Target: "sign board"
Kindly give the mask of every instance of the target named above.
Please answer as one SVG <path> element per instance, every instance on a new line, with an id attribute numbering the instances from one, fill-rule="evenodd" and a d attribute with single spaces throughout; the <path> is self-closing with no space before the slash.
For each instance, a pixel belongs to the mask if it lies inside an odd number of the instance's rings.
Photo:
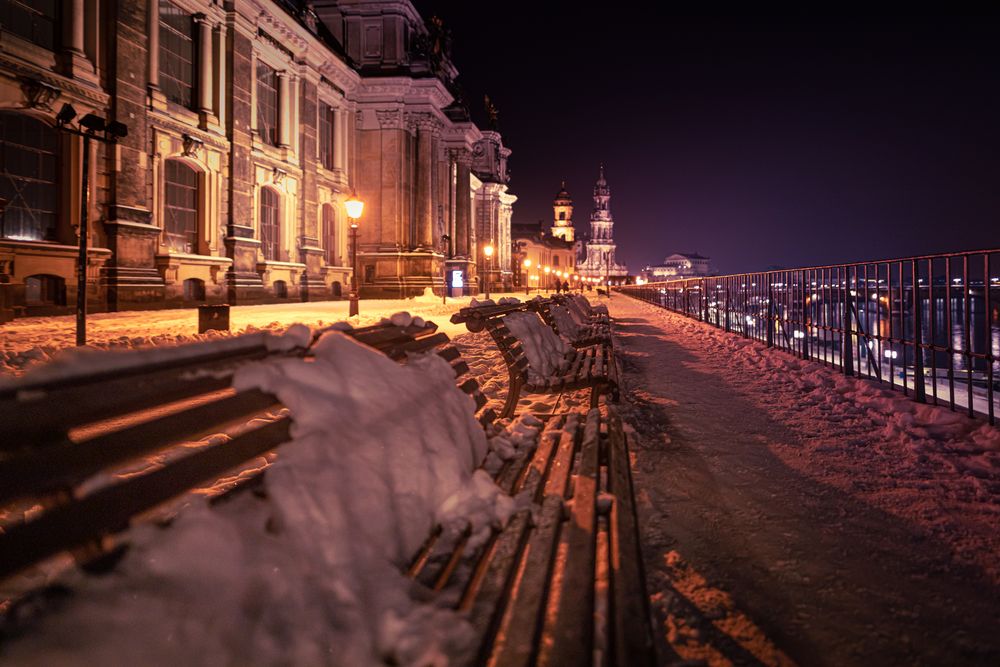
<path id="1" fill-rule="evenodd" d="M 462 288 L 464 285 L 464 272 L 461 270 L 451 270 L 451 279 L 450 283 L 453 288 Z"/>

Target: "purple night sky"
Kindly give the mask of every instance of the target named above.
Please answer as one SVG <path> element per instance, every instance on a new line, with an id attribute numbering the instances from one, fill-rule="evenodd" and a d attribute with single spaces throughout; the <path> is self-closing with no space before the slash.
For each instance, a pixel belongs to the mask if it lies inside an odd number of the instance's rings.
<path id="1" fill-rule="evenodd" d="M 634 272 L 674 251 L 697 252 L 712 257 L 713 268 L 723 273 L 998 246 L 1000 231 L 1000 20 L 997 16 L 961 17 L 647 16 L 642 5 L 628 5 L 617 14 L 576 3 L 502 3 L 487 12 L 477 3 L 416 2 L 423 14 L 441 16 L 454 33 L 454 55 L 473 115 L 483 126 L 482 97 L 487 92 L 500 111 L 500 128 L 511 150 L 512 192 L 518 196 L 514 221 L 551 220 L 551 201 L 563 177 L 574 200 L 576 229 L 588 229 L 593 184 L 600 160 L 605 161 L 620 257 Z"/>

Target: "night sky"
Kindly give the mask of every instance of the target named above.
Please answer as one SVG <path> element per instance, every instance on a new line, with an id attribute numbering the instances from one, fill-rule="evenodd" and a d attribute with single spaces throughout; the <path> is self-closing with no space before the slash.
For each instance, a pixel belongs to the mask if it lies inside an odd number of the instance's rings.
<path id="1" fill-rule="evenodd" d="M 485 127 L 481 98 L 487 92 L 500 112 L 500 129 L 511 150 L 511 191 L 520 198 L 514 208 L 515 222 L 551 221 L 551 202 L 563 178 L 574 200 L 576 229 L 589 229 L 592 188 L 602 159 L 610 185 L 619 255 L 633 273 L 673 252 L 697 252 L 711 257 L 713 269 L 722 272 L 788 267 L 1000 246 L 1000 19 L 996 16 L 937 17 L 757 16 L 652 16 L 641 2 L 590 8 L 581 3 L 537 2 L 415 2 L 426 19 L 437 13 L 454 33 L 454 58 L 474 116 Z"/>

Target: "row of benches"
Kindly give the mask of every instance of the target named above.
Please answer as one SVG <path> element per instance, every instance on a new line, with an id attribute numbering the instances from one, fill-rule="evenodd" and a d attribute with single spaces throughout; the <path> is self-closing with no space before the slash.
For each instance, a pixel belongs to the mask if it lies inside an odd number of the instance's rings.
<path id="1" fill-rule="evenodd" d="M 114 356 L 58 372 L 37 374 L 0 386 L 0 423 L 6 436 L 0 446 L 0 498 L 6 518 L 0 538 L 0 577 L 11 591 L 20 574 L 66 552 L 88 572 L 111 569 L 128 551 L 128 526 L 166 501 L 229 473 L 231 481 L 215 498 L 260 486 L 266 470 L 233 475 L 231 471 L 288 443 L 294 419 L 273 395 L 258 390 L 236 391 L 231 387 L 233 374 L 245 365 L 273 358 L 308 358 L 315 337 L 285 337 L 280 344 L 262 334 L 167 350 L 157 349 Z M 597 396 L 617 391 L 610 335 L 597 345 L 575 348 L 568 372 L 530 383 L 523 347 L 503 324 L 504 315 L 532 310 L 549 320 L 555 303 L 539 301 L 465 310 L 458 315 L 473 330 L 487 330 L 499 346 L 511 373 L 504 415 L 513 415 L 520 390 L 552 393 L 585 387 L 592 388 L 592 410 L 549 417 L 534 449 L 520 453 L 493 475 L 498 485 L 510 495 L 523 494 L 532 500 L 478 549 L 434 531 L 406 568 L 407 574 L 428 590 L 455 594 L 456 608 L 473 624 L 477 639 L 477 664 L 648 665 L 655 659 L 641 561 L 626 438 L 615 412 L 597 410 Z M 344 331 L 355 339 L 406 365 L 412 354 L 436 354 L 448 362 L 487 434 L 495 435 L 503 429 L 457 348 L 431 323 L 415 322 L 406 326 L 382 325 Z M 88 490 L 85 481 L 121 464 L 236 426 L 235 434 L 111 484 Z M 35 589 L 6 605 L 9 629 L 22 604 L 32 604 Z M 607 330 L 606 314 L 588 312 L 588 323 Z"/>

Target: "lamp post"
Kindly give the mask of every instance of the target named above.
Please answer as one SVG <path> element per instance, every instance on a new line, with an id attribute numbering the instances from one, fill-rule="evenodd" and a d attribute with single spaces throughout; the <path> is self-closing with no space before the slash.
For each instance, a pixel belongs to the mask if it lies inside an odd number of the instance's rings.
<path id="1" fill-rule="evenodd" d="M 525 296 L 529 295 L 530 288 L 529 283 L 529 271 L 532 264 L 531 259 L 525 259 L 523 263 L 524 269 L 523 276 L 524 274 L 525 292 Z"/>
<path id="2" fill-rule="evenodd" d="M 127 136 L 128 132 L 127 126 L 120 122 L 114 121 L 109 122 L 93 113 L 88 113 L 78 121 L 78 128 L 71 128 L 67 125 L 76 117 L 77 111 L 69 104 L 64 104 L 56 116 L 57 125 L 62 131 L 83 137 L 82 153 L 81 208 L 79 231 L 77 296 L 76 311 L 76 346 L 86 345 L 87 281 L 89 223 L 88 217 L 89 199 L 90 143 L 91 139 L 110 145 L 116 144 L 118 140 Z"/>
<path id="3" fill-rule="evenodd" d="M 358 233 L 358 221 L 363 213 L 364 203 L 352 192 L 351 196 L 345 203 L 347 215 L 350 220 L 351 261 L 352 271 L 351 291 L 349 297 L 349 316 L 355 316 L 359 314 L 359 295 L 357 261 Z"/>
<path id="4" fill-rule="evenodd" d="M 448 283 L 448 268 L 447 261 L 442 261 L 444 281 L 442 288 L 442 300 L 443 304 L 447 304 L 447 297 L 449 296 L 450 286 Z M 448 234 L 444 234 L 441 236 L 442 252 L 445 255 L 446 259 L 450 259 L 450 243 L 451 239 Z"/>
<path id="5" fill-rule="evenodd" d="M 494 250 L 493 245 L 486 245 L 483 249 L 483 253 L 487 260 L 487 269 L 484 281 L 485 293 L 485 297 L 488 301 L 490 297 L 489 288 L 490 274 L 492 267 L 492 257 Z"/>
<path id="6" fill-rule="evenodd" d="M 550 277 L 551 270 L 550 266 L 546 265 L 543 270 L 545 275 L 546 290 L 551 294 L 551 275 Z"/>

